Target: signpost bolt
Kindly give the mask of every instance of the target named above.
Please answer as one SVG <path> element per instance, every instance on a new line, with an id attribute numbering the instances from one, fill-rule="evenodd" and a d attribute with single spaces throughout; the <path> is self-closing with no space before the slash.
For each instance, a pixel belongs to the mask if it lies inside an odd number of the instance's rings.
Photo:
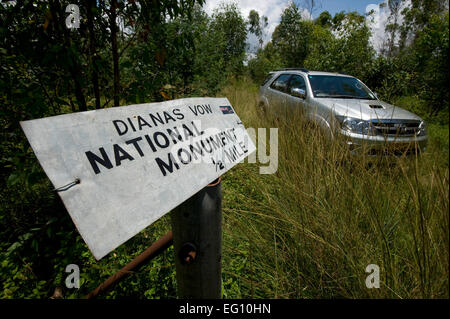
<path id="1" fill-rule="evenodd" d="M 197 253 L 197 249 L 195 245 L 191 243 L 185 243 L 180 250 L 179 254 L 180 262 L 183 264 L 189 264 L 195 260 Z"/>
<path id="2" fill-rule="evenodd" d="M 59 192 L 65 191 L 76 185 L 80 184 L 81 182 L 82 181 L 78 178 L 77 177 L 74 181 L 67 184 L 63 186 L 53 189 L 54 191 Z"/>

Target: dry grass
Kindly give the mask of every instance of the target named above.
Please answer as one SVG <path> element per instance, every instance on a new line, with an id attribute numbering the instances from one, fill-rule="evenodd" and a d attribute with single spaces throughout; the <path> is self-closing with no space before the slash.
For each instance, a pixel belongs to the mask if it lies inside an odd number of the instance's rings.
<path id="1" fill-rule="evenodd" d="M 224 297 L 251 298 L 449 298 L 449 292 L 449 184 L 448 153 L 434 146 L 432 136 L 428 150 L 421 158 L 407 157 L 384 158 L 374 163 L 365 156 L 351 156 L 339 141 L 332 143 L 323 138 L 317 129 L 309 127 L 302 119 L 301 114 L 291 114 L 288 121 L 263 114 L 256 104 L 257 87 L 248 81 L 234 83 L 225 88 L 221 95 L 228 98 L 246 127 L 279 127 L 279 166 L 275 175 L 260 175 L 258 169 L 261 164 L 240 164 L 224 176 L 224 220 L 223 275 Z M 380 266 L 381 288 L 367 289 L 365 283 L 367 274 L 365 270 L 368 264 L 376 264 Z"/>

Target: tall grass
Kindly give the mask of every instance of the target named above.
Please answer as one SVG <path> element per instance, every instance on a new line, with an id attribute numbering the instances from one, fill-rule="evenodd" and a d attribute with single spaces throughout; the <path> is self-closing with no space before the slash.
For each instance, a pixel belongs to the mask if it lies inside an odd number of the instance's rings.
<path id="1" fill-rule="evenodd" d="M 375 161 L 362 155 L 352 156 L 340 141 L 329 142 L 317 129 L 306 124 L 300 113 L 291 113 L 288 118 L 277 119 L 270 114 L 265 114 L 256 104 L 257 88 L 253 83 L 245 80 L 228 85 L 220 94 L 228 98 L 246 127 L 277 127 L 279 131 L 279 170 L 273 175 L 260 175 L 258 168 L 261 164 L 241 164 L 226 174 L 223 181 L 224 197 L 223 297 L 251 298 L 449 298 L 449 184 L 448 151 L 438 147 L 431 135 L 428 150 L 420 157 L 400 157 L 380 158 Z M 377 264 L 380 268 L 380 288 L 368 289 L 364 283 L 368 274 L 365 270 L 368 264 Z"/>

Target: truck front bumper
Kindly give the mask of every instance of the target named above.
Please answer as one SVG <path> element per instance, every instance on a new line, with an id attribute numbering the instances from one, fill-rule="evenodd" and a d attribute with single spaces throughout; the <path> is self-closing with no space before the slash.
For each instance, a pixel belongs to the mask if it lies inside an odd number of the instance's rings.
<path id="1" fill-rule="evenodd" d="M 397 136 L 393 137 L 389 136 L 371 136 L 352 133 L 341 131 L 341 133 L 345 136 L 346 144 L 349 146 L 352 153 L 366 154 L 371 156 L 390 155 L 413 155 L 425 152 L 428 140 L 427 136 Z"/>

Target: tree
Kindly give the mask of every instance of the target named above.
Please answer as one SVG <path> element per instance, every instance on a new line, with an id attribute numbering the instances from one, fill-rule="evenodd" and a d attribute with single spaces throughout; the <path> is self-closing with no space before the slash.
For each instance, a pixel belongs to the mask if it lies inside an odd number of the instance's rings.
<path id="1" fill-rule="evenodd" d="M 223 46 L 223 58 L 229 69 L 239 73 L 242 72 L 243 66 L 243 62 L 245 55 L 247 32 L 246 23 L 239 9 L 236 4 L 223 4 L 212 14 L 211 28 L 211 32 L 217 33 L 217 34 L 221 40 L 219 46 Z"/>
<path id="2" fill-rule="evenodd" d="M 291 3 L 291 5 L 284 10 L 282 14 L 280 24 L 276 27 L 272 37 L 273 44 L 279 51 L 285 62 L 285 66 L 291 67 L 302 66 L 308 54 L 308 47 L 310 39 L 310 35 L 312 28 L 312 22 L 303 20 L 300 9 L 295 3 Z"/>
<path id="3" fill-rule="evenodd" d="M 110 6 L 108 14 L 110 22 L 111 40 L 112 53 L 113 69 L 114 79 L 113 77 L 114 92 L 113 97 L 114 95 L 114 106 L 119 106 L 120 102 L 120 82 L 119 59 L 117 37 L 118 28 L 117 25 L 117 14 L 118 4 L 117 0 L 112 0 Z"/>
<path id="4" fill-rule="evenodd" d="M 388 57 L 393 59 L 397 66 L 397 73 L 401 72 L 406 74 L 409 80 L 403 93 L 409 95 L 415 95 L 419 98 L 427 101 L 426 106 L 428 115 L 436 115 L 441 111 L 448 112 L 449 102 L 449 96 L 448 83 L 449 79 L 448 68 L 448 26 L 448 2 L 441 0 L 412 0 L 411 5 L 406 7 L 401 12 L 404 22 L 399 28 L 388 28 L 388 32 L 400 32 L 400 38 L 398 52 L 394 55 L 388 55 Z M 395 1 L 392 5 L 398 5 Z"/>
<path id="5" fill-rule="evenodd" d="M 389 56 L 396 54 L 396 39 L 400 29 L 399 20 L 400 16 L 400 11 L 402 0 L 388 0 L 388 6 L 390 13 L 388 20 L 388 24 L 386 26 L 386 31 L 388 39 L 387 42 L 387 51 L 384 53 Z"/>
<path id="6" fill-rule="evenodd" d="M 332 25 L 332 18 L 331 14 L 327 11 L 323 11 L 315 21 L 315 23 L 321 25 L 319 26 L 330 28 Z"/>
<path id="7" fill-rule="evenodd" d="M 250 32 L 256 35 L 259 41 L 260 47 L 260 49 L 262 49 L 264 41 L 263 36 L 264 38 L 264 30 L 268 25 L 268 18 L 265 16 L 260 17 L 258 12 L 254 10 L 251 10 L 248 17 L 249 29 Z"/>
<path id="8" fill-rule="evenodd" d="M 97 110 L 101 107 L 100 102 L 100 95 L 98 73 L 98 60 L 96 40 L 96 36 L 94 26 L 94 16 L 96 12 L 97 8 L 95 0 L 85 0 L 85 3 L 87 15 L 87 21 L 89 36 L 89 56 L 91 68 L 91 76 L 94 93 L 95 99 L 95 106 Z"/>
<path id="9" fill-rule="evenodd" d="M 375 53 L 369 41 L 370 37 L 370 31 L 365 22 L 364 17 L 355 12 L 348 13 L 337 13 L 333 19 L 333 25 L 331 28 L 322 26 L 316 23 L 313 27 L 310 36 L 310 40 L 308 48 L 308 55 L 305 61 L 305 66 L 312 69 L 328 71 L 344 72 L 359 77 L 364 80 L 374 58 Z"/>
<path id="10" fill-rule="evenodd" d="M 414 71 L 417 75 L 416 82 L 421 98 L 430 102 L 430 107 L 429 111 L 432 116 L 443 110 L 448 112 L 449 106 L 449 47 L 449 15 L 448 11 L 444 15 L 438 14 L 432 15 L 428 22 L 426 27 L 416 33 L 411 55 L 414 62 Z"/>
<path id="11" fill-rule="evenodd" d="M 400 37 L 400 48 L 403 48 L 410 43 L 414 41 L 417 36 L 417 32 L 429 26 L 433 15 L 439 15 L 449 11 L 448 1 L 444 0 L 411 0 L 411 5 L 407 7 L 401 12 L 404 17 L 404 22 L 400 29 L 401 34 Z"/>
<path id="12" fill-rule="evenodd" d="M 335 38 L 330 29 L 319 24 L 314 24 L 311 34 L 311 39 L 310 44 L 308 48 L 308 55 L 304 62 L 306 68 L 313 70 L 319 70 L 330 71 L 337 70 L 340 68 L 335 64 L 339 64 L 339 57 L 338 53 L 339 49 L 339 41 Z"/>
<path id="13" fill-rule="evenodd" d="M 278 51 L 274 46 L 272 42 L 268 42 L 263 49 L 258 51 L 255 58 L 248 60 L 248 71 L 251 78 L 259 84 L 266 78 L 269 72 L 284 66 L 284 62 L 280 55 Z"/>

